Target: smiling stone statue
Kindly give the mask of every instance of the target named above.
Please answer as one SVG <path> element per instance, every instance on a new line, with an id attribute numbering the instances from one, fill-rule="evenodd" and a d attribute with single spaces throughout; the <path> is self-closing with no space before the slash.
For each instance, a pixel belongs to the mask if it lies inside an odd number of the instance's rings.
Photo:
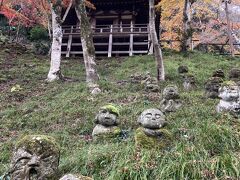
<path id="1" fill-rule="evenodd" d="M 136 146 L 138 146 L 146 148 L 154 148 L 161 149 L 166 147 L 170 142 L 171 137 L 171 133 L 166 129 L 164 127 L 166 126 L 167 122 L 165 121 L 165 117 L 163 113 L 160 110 L 156 109 L 148 109 L 144 111 L 143 111 L 139 118 L 137 122 L 142 126 L 136 130 L 135 136 L 135 140 Z"/>
<path id="2" fill-rule="evenodd" d="M 160 103 L 160 107 L 161 111 L 165 113 L 170 112 L 174 112 L 178 110 L 182 105 L 182 103 L 180 99 L 180 97 L 177 86 L 173 85 L 170 85 L 166 87 L 163 91 L 163 98 L 161 102 Z"/>
<path id="3" fill-rule="evenodd" d="M 219 90 L 219 96 L 221 99 L 218 105 L 217 106 L 217 112 L 229 112 L 237 116 L 239 116 L 240 114 L 240 89 L 238 85 L 235 82 L 231 81 L 226 81 L 228 82 L 224 82 L 222 86 Z"/>
<path id="4" fill-rule="evenodd" d="M 118 108 L 113 105 L 110 104 L 102 107 L 96 117 L 94 122 L 97 124 L 93 130 L 92 135 L 94 137 L 114 137 L 120 134 L 121 131 L 119 127 L 118 128 L 119 123 L 120 123 L 118 119 L 119 115 L 119 111 Z"/>
<path id="5" fill-rule="evenodd" d="M 54 179 L 56 174 L 55 174 L 59 164 L 60 153 L 59 148 L 54 138 L 48 136 L 38 135 L 27 135 L 17 143 L 11 160 L 10 175 L 10 180 L 39 180 Z"/>

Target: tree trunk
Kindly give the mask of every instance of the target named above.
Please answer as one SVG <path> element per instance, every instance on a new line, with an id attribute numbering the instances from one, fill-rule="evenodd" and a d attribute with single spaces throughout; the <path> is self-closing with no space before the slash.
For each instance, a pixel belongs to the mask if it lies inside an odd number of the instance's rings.
<path id="1" fill-rule="evenodd" d="M 229 40 L 230 50 L 230 52 L 233 58 L 235 56 L 234 52 L 233 39 L 231 31 L 229 16 L 228 6 L 228 2 L 229 4 L 230 2 L 229 0 L 225 0 L 225 9 L 227 21 L 227 28 Z"/>
<path id="2" fill-rule="evenodd" d="M 151 39 L 154 49 L 154 54 L 157 66 L 157 79 L 160 81 L 164 81 L 165 79 L 165 73 L 163 61 L 162 53 L 160 45 L 158 41 L 155 25 L 155 11 L 154 0 L 149 0 L 149 23 L 150 35 Z"/>
<path id="3" fill-rule="evenodd" d="M 62 78 L 62 75 L 60 70 L 61 56 L 61 49 L 63 33 L 62 34 L 61 18 L 61 14 L 62 10 L 61 3 L 60 4 L 56 3 L 56 5 L 51 4 L 52 23 L 52 36 L 51 55 L 51 62 L 50 69 L 48 74 L 47 81 L 52 81 L 57 80 Z"/>
<path id="4" fill-rule="evenodd" d="M 185 0 L 183 12 L 183 29 L 182 38 L 181 47 L 181 51 L 186 52 L 190 46 L 191 42 L 191 37 L 192 35 L 190 23 L 191 23 L 191 14 L 190 7 L 191 9 L 191 4 L 190 0 Z"/>
<path id="5" fill-rule="evenodd" d="M 83 56 L 85 65 L 86 77 L 86 81 L 91 93 L 96 93 L 101 92 L 97 83 L 99 79 L 99 76 L 97 72 L 96 67 L 95 58 L 96 60 L 95 53 L 95 49 L 93 41 L 93 37 L 90 24 L 89 19 L 86 12 L 86 8 L 84 2 L 84 0 L 75 0 L 75 8 L 77 16 L 80 22 L 81 36 L 81 40 L 83 52 Z"/>

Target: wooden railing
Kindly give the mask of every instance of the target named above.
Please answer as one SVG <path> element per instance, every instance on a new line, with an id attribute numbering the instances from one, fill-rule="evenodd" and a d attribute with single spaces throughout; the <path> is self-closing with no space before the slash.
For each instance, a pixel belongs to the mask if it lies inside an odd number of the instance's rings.
<path id="1" fill-rule="evenodd" d="M 93 37 L 96 38 L 107 38 L 108 42 L 102 42 L 100 41 L 94 42 L 95 47 L 103 46 L 107 46 L 108 50 L 106 51 L 96 51 L 96 54 L 107 54 L 109 58 L 110 57 L 114 54 L 129 54 L 130 57 L 134 54 L 148 53 L 148 48 L 146 48 L 142 50 L 137 49 L 139 50 L 134 49 L 134 46 L 146 46 L 148 47 L 150 43 L 149 36 L 149 31 L 148 24 L 131 24 L 133 23 L 126 25 L 121 24 L 119 25 L 104 25 L 93 27 L 91 28 L 93 33 Z M 69 57 L 71 53 L 72 54 L 82 54 L 82 51 L 72 51 L 72 47 L 81 46 L 81 43 L 73 43 L 73 38 L 80 38 L 80 34 L 81 30 L 79 27 L 75 26 L 63 26 L 63 36 L 64 38 L 68 38 L 66 43 L 62 43 L 62 46 L 67 46 L 67 50 L 66 51 L 62 51 L 62 54 L 66 54 L 66 57 Z M 123 50 L 119 51 L 113 50 L 113 47 L 117 47 L 116 46 L 120 47 L 127 46 L 129 47 L 128 50 Z M 127 39 L 129 38 L 128 42 L 118 42 L 114 41 L 114 38 L 121 38 L 123 37 Z M 148 39 L 141 42 L 134 42 L 134 37 L 142 37 Z"/>
<path id="2" fill-rule="evenodd" d="M 126 34 L 127 35 L 131 34 L 142 35 L 140 34 L 145 35 L 149 33 L 148 24 L 131 24 L 127 25 L 101 25 L 94 27 L 91 28 L 94 35 L 107 35 L 111 34 L 116 35 L 120 34 L 122 35 Z M 75 26 L 63 26 L 63 32 L 64 36 L 73 35 L 79 35 L 81 29 L 79 27 Z"/>

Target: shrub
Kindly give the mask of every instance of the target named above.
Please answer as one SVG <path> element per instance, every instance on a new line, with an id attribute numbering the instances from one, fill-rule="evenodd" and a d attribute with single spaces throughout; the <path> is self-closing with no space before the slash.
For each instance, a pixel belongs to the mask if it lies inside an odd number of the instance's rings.
<path id="1" fill-rule="evenodd" d="M 47 40 L 48 38 L 48 34 L 47 30 L 43 27 L 39 26 L 35 26 L 35 27 L 31 29 L 30 34 L 30 39 L 34 41 L 41 40 Z"/>

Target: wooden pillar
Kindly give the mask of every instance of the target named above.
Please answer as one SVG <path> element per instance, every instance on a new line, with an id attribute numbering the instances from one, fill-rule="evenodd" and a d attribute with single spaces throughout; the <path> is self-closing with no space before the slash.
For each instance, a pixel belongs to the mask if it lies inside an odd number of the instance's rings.
<path id="1" fill-rule="evenodd" d="M 134 41 L 133 36 L 133 21 L 131 21 L 131 27 L 130 31 L 131 31 L 130 35 L 130 39 L 129 52 L 129 56 L 133 56 L 133 42 L 134 44 L 133 39 Z"/>
<path id="2" fill-rule="evenodd" d="M 72 44 L 72 34 L 71 33 L 73 33 L 73 26 L 71 26 L 71 28 L 70 33 L 68 39 L 67 50 L 66 57 L 70 57 L 71 48 Z"/>
<path id="3" fill-rule="evenodd" d="M 109 40 L 108 51 L 108 57 L 112 57 L 112 46 L 113 36 L 112 32 L 113 34 L 113 25 L 111 25 L 110 28 Z"/>

